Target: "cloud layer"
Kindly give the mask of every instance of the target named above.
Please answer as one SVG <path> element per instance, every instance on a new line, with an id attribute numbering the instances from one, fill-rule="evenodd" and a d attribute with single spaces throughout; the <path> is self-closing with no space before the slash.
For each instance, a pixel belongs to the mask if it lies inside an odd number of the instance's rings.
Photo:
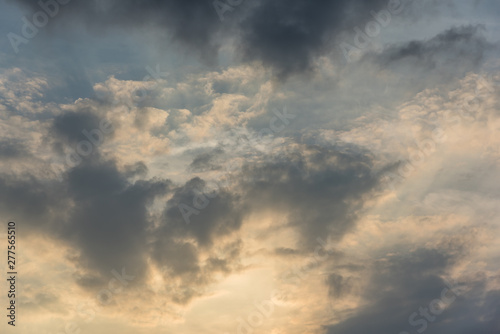
<path id="1" fill-rule="evenodd" d="M 1 50 L 0 80 L 0 216 L 19 223 L 23 286 L 19 304 L 25 318 L 20 320 L 19 333 L 63 331 L 71 323 L 98 334 L 119 330 L 124 333 L 354 333 L 499 333 L 500 270 L 498 266 L 500 126 L 498 93 L 500 72 L 496 2 L 376 1 L 233 1 L 225 2 L 197 1 L 72 1 L 65 5 L 15 57 Z M 24 14 L 29 20 L 40 8 L 39 1 L 10 1 L 0 23 L 0 33 L 19 32 Z M 363 33 L 371 37 L 354 60 L 344 60 L 339 42 L 359 43 Z M 376 34 L 372 29 L 380 11 L 401 8 Z"/>

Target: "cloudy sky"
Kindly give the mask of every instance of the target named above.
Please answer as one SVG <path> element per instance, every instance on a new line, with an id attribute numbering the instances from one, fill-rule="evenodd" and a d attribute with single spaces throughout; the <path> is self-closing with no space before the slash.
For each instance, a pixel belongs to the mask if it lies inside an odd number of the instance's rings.
<path id="1" fill-rule="evenodd" d="M 119 333 L 332 334 L 487 334 L 500 333 L 500 2 L 493 0 L 151 0 L 0 0 L 0 207 L 2 247 L 7 247 L 7 221 L 17 222 L 17 313 L 15 329 L 2 312 L 1 333 Z M 8 307 L 6 279 L 1 279 L 0 307 Z"/>

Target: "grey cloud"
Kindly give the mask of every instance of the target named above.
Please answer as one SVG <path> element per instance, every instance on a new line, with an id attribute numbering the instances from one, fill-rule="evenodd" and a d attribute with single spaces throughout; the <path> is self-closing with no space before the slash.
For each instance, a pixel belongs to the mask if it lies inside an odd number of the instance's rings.
<path id="1" fill-rule="evenodd" d="M 206 207 L 200 211 L 198 215 L 195 214 L 190 217 L 190 224 L 186 223 L 179 209 L 179 204 L 184 204 L 189 205 L 194 208 L 193 200 L 206 192 L 206 182 L 199 178 L 194 178 L 186 183 L 185 185 L 174 190 L 174 195 L 168 202 L 164 214 L 164 223 L 161 228 L 161 233 L 173 237 L 193 237 L 200 246 L 207 247 L 211 246 L 217 237 L 229 234 L 237 230 L 241 227 L 243 215 L 243 211 L 238 197 L 226 191 L 222 190 L 218 192 L 215 198 L 211 198 L 205 197 L 210 201 Z"/>
<path id="2" fill-rule="evenodd" d="M 485 29 L 483 26 L 476 26 L 468 25 L 449 29 L 426 41 L 413 41 L 399 45 L 390 46 L 377 56 L 378 62 L 386 66 L 401 66 L 401 62 L 407 65 L 413 65 L 430 70 L 436 70 L 442 73 L 453 72 L 452 69 L 460 69 L 461 73 L 468 70 L 472 70 L 478 66 L 484 58 L 487 51 L 495 49 L 495 46 L 488 42 L 482 33 Z"/>
<path id="3" fill-rule="evenodd" d="M 371 172 L 371 157 L 362 151 L 350 150 L 343 152 L 336 148 L 331 147 L 308 145 L 301 145 L 299 152 L 289 152 L 284 155 L 277 156 L 272 160 L 256 166 L 246 166 L 243 170 L 243 183 L 242 188 L 247 190 L 245 199 L 252 210 L 268 210 L 281 211 L 288 216 L 289 225 L 297 228 L 301 236 L 301 247 L 308 249 L 317 247 L 317 237 L 325 238 L 329 236 L 338 241 L 355 226 L 358 214 L 366 198 L 378 186 L 378 180 Z"/>
<path id="4" fill-rule="evenodd" d="M 443 290 L 449 286 L 442 278 L 446 272 L 458 261 L 461 254 L 449 254 L 446 248 L 438 249 L 421 248 L 412 252 L 385 258 L 376 262 L 373 266 L 374 271 L 366 291 L 362 294 L 368 305 L 360 309 L 357 314 L 335 325 L 326 326 L 327 333 L 342 334 L 346 333 L 353 334 L 372 332 L 381 333 L 398 333 L 406 331 L 410 333 L 414 333 L 424 328 L 423 321 L 417 325 L 409 323 L 409 316 L 415 312 L 419 312 L 419 307 L 428 308 L 431 301 L 441 298 Z M 462 283 L 458 285 L 462 288 L 466 286 L 472 291 L 457 297 L 440 315 L 436 315 L 432 321 L 427 321 L 425 333 L 448 334 L 454 333 L 467 334 L 477 333 L 492 334 L 497 332 L 499 324 L 498 320 L 499 302 L 495 298 L 500 291 L 485 291 L 486 283 L 482 278 L 476 282 Z M 337 278 L 328 282 L 331 291 L 342 291 L 341 286 L 342 281 Z M 425 318 L 419 315 L 412 320 L 417 321 Z M 484 321 L 478 320 L 486 315 L 490 315 L 488 319 Z M 449 290 L 446 296 L 452 298 Z"/>
<path id="5" fill-rule="evenodd" d="M 191 225 L 186 225 L 176 205 L 184 200 L 189 203 L 198 192 L 204 190 L 205 182 L 200 179 L 191 180 L 184 185 L 175 186 L 168 180 L 142 180 L 148 167 L 141 162 L 125 167 L 123 171 L 119 170 L 114 161 L 105 160 L 99 153 L 85 158 L 79 166 L 70 169 L 62 175 L 62 182 L 41 181 L 33 176 L 14 177 L 10 175 L 0 175 L 0 213 L 8 217 L 14 217 L 33 227 L 31 231 L 47 233 L 52 237 L 73 247 L 75 253 L 67 258 L 77 264 L 78 273 L 73 278 L 82 287 L 90 291 L 97 291 L 108 283 L 111 271 L 125 268 L 127 273 L 136 277 L 132 283 L 139 284 L 148 274 L 147 258 L 153 258 L 168 278 L 180 277 L 180 286 L 172 288 L 171 295 L 172 300 L 179 303 L 186 303 L 203 292 L 203 287 L 212 282 L 214 273 L 227 274 L 237 269 L 242 243 L 238 242 L 222 245 L 213 243 L 220 237 L 238 230 L 242 222 L 242 216 L 237 197 L 227 192 L 221 192 L 210 204 L 199 217 L 193 217 Z M 82 125 L 77 121 L 81 118 L 88 124 L 92 124 L 92 118 L 73 113 L 70 117 L 57 120 L 62 137 L 73 138 L 68 128 L 79 131 Z M 168 202 L 160 222 L 156 216 L 152 216 L 149 209 L 153 201 L 169 194 L 173 196 Z M 200 261 L 200 252 L 210 255 L 206 261 Z M 130 178 L 139 178 L 132 182 Z M 217 251 L 212 253 L 215 246 Z"/>
<path id="6" fill-rule="evenodd" d="M 191 216 L 191 223 L 186 225 L 178 206 L 181 202 L 191 205 L 198 194 L 210 195 L 205 180 L 195 178 L 180 186 L 175 186 L 168 180 L 130 181 L 131 176 L 138 176 L 148 168 L 142 162 L 126 167 L 122 173 L 112 161 L 106 161 L 98 154 L 88 157 L 78 166 L 64 174 L 62 184 L 53 189 L 33 178 L 23 181 L 1 181 L 0 194 L 4 195 L 2 212 L 22 212 L 45 221 L 44 217 L 55 210 L 60 214 L 49 221 L 57 221 L 52 235 L 73 245 L 78 254 L 72 258 L 79 264 L 81 273 L 75 278 L 82 287 L 93 291 L 105 284 L 111 270 L 125 268 L 140 281 L 147 274 L 146 259 L 151 256 L 167 277 L 179 277 L 181 290 L 172 289 L 173 299 L 179 303 L 186 303 L 201 292 L 190 287 L 202 288 L 211 282 L 216 272 L 226 274 L 237 270 L 242 243 L 238 243 L 221 248 L 217 241 L 238 231 L 248 210 L 274 209 L 274 205 L 290 212 L 290 225 L 296 227 L 304 236 L 304 244 L 315 244 L 315 237 L 333 234 L 337 240 L 353 226 L 360 201 L 377 183 L 370 175 L 370 158 L 358 152 L 343 153 L 331 148 L 305 145 L 302 154 L 295 151 L 272 160 L 263 166 L 246 166 L 241 176 L 245 181 L 237 194 L 222 188 L 215 196 L 199 214 Z M 148 209 L 155 199 L 169 194 L 171 195 L 158 222 L 150 215 Z M 68 122 L 58 120 L 61 129 L 66 129 L 64 125 L 73 123 L 73 114 Z M 295 254 L 301 250 L 276 250 L 281 254 Z M 208 260 L 201 262 L 200 253 L 208 254 Z M 68 210 L 59 209 L 66 202 Z M 60 136 L 70 136 L 62 131 Z M 71 129 L 81 130 L 78 126 Z"/>
<path id="7" fill-rule="evenodd" d="M 152 224 L 148 211 L 148 207 L 156 197 L 167 193 L 170 185 L 169 181 L 138 181 L 131 183 L 119 172 L 113 162 L 105 162 L 89 160 L 69 172 L 67 176 L 68 195 L 73 199 L 75 205 L 70 211 L 69 224 L 65 232 L 65 237 L 73 241 L 81 251 L 80 264 L 85 268 L 107 274 L 113 269 L 119 270 L 126 268 L 140 278 L 146 271 L 147 234 Z"/>
<path id="8" fill-rule="evenodd" d="M 177 242 L 171 239 L 164 238 L 157 241 L 154 245 L 153 257 L 164 266 L 166 266 L 168 271 L 174 276 L 178 276 L 187 273 L 196 273 L 200 271 L 200 267 L 197 249 L 194 245 L 188 242 Z"/>
<path id="9" fill-rule="evenodd" d="M 205 286 L 213 282 L 215 273 L 229 274 L 239 269 L 239 259 L 242 243 L 238 240 L 223 246 L 216 242 L 222 238 L 240 230 L 244 213 L 238 196 L 227 191 L 220 190 L 215 197 L 209 198 L 205 180 L 194 178 L 183 185 L 172 189 L 172 197 L 168 200 L 159 225 L 154 231 L 150 245 L 152 258 L 161 269 L 168 281 L 174 278 L 179 278 L 177 288 L 172 289 L 172 302 L 183 304 L 187 303 L 193 298 L 201 294 Z M 179 208 L 179 204 L 189 205 L 194 209 L 193 199 L 202 194 L 208 201 L 205 208 L 190 217 L 190 224 L 186 223 Z M 210 255 L 207 260 L 202 261 L 200 255 L 201 253 Z"/>
<path id="10" fill-rule="evenodd" d="M 141 180 L 129 182 L 127 171 L 121 173 L 113 161 L 105 161 L 98 153 L 83 160 L 79 166 L 70 169 L 62 175 L 62 182 L 55 181 L 39 180 L 35 176 L 25 175 L 16 177 L 4 175 L 0 176 L 0 211 L 3 215 L 15 218 L 30 227 L 29 231 L 46 233 L 64 243 L 74 247 L 76 254 L 69 259 L 78 263 L 81 273 L 75 277 L 79 285 L 95 290 L 101 283 L 107 283 L 112 269 L 119 270 L 125 268 L 136 275 L 138 283 L 147 272 L 146 259 L 149 251 L 148 238 L 153 223 L 148 209 L 154 199 L 167 194 L 172 184 L 167 180 Z M 72 117 L 69 125 L 79 130 L 78 116 L 75 121 Z M 136 169 L 146 167 L 139 164 Z"/>
<path id="11" fill-rule="evenodd" d="M 240 48 L 243 58 L 248 61 L 260 61 L 266 66 L 275 69 L 278 77 L 284 78 L 293 73 L 298 73 L 311 70 L 314 59 L 328 51 L 328 41 L 342 29 L 354 28 L 357 23 L 370 18 L 370 10 L 380 9 L 387 1 L 380 0 L 372 1 L 360 0 L 356 1 L 308 0 L 278 1 L 261 1 L 254 11 L 249 14 L 242 23 L 242 40 Z"/>
<path id="12" fill-rule="evenodd" d="M 313 92 L 297 85 L 293 93 L 305 91 L 295 106 L 300 110 L 310 110 L 307 120 L 297 120 L 297 125 L 306 122 L 308 126 L 315 121 L 323 127 L 325 123 L 330 127 L 349 129 L 353 124 L 347 121 L 361 116 L 378 120 L 397 119 L 400 106 L 413 98 L 424 90 L 438 89 L 444 91 L 452 91 L 456 89 L 457 83 L 469 73 L 487 71 L 486 65 L 490 59 L 495 57 L 499 46 L 486 41 L 482 26 L 463 26 L 446 30 L 428 39 L 387 45 L 380 52 L 376 51 L 370 52 L 358 61 L 341 68 L 339 77 L 343 79 L 333 92 L 330 85 L 324 84 L 325 90 L 314 88 L 314 98 L 309 102 L 308 97 Z M 327 112 L 316 112 L 315 110 L 320 102 Z M 332 107 L 335 112 L 329 112 Z"/>
<path id="13" fill-rule="evenodd" d="M 238 240 L 223 246 L 220 245 L 209 248 L 205 247 L 201 247 L 195 243 L 188 241 L 182 241 L 177 237 L 170 236 L 165 234 L 159 234 L 152 246 L 152 256 L 164 275 L 167 281 L 176 281 L 175 286 L 166 287 L 170 290 L 170 297 L 173 302 L 180 304 L 185 304 L 191 301 L 195 297 L 202 295 L 207 285 L 215 281 L 214 275 L 218 273 L 225 275 L 238 271 L 242 268 L 239 260 L 242 246 L 242 242 Z M 210 255 L 204 262 L 200 258 L 200 253 L 208 254 Z"/>
<path id="14" fill-rule="evenodd" d="M 147 31 L 153 29 L 163 31 L 175 41 L 179 42 L 198 54 L 210 64 L 214 61 L 221 45 L 234 36 L 238 37 L 238 52 L 244 61 L 256 61 L 273 70 L 279 78 L 285 78 L 291 74 L 310 71 L 316 58 L 327 53 L 332 45 L 331 40 L 343 29 L 351 30 L 358 24 L 363 24 L 372 19 L 369 11 L 382 9 L 387 6 L 388 0 L 294 0 L 258 1 L 251 4 L 243 4 L 225 15 L 234 17 L 221 23 L 212 1 L 198 0 L 166 0 L 88 1 L 75 0 L 60 10 L 63 12 L 53 20 L 69 23 L 83 21 L 89 28 L 97 33 L 107 28 L 114 27 L 125 30 L 140 27 Z M 35 11 L 40 10 L 36 0 L 18 1 Z"/>
<path id="15" fill-rule="evenodd" d="M 73 247 L 74 253 L 66 257 L 77 265 L 77 272 L 73 277 L 78 285 L 92 293 L 107 287 L 113 269 L 120 272 L 124 267 L 127 274 L 136 277 L 130 283 L 134 285 L 142 283 L 149 273 L 148 258 L 152 258 L 162 271 L 167 281 L 178 279 L 175 284 L 168 283 L 169 298 L 175 303 L 184 304 L 203 293 L 205 287 L 214 281 L 216 273 L 228 274 L 240 269 L 239 261 L 242 244 L 240 240 L 222 244 L 214 244 L 219 237 L 237 230 L 241 224 L 241 213 L 237 208 L 232 194 L 221 194 L 199 218 L 193 219 L 192 225 L 187 226 L 181 217 L 177 215 L 176 200 L 188 199 L 203 181 L 195 180 L 176 188 L 167 180 L 141 180 L 129 182 L 127 172 L 120 172 L 113 161 L 106 161 L 96 156 L 65 173 L 62 184 L 42 182 L 33 177 L 22 179 L 0 177 L 0 213 L 29 225 L 31 232 L 49 234 L 53 238 Z M 149 208 L 153 201 L 169 193 L 173 193 L 173 198 L 169 203 L 159 227 L 155 227 L 155 217 L 150 215 Z M 200 253 L 208 254 L 207 260 L 201 261 Z"/>
<path id="16" fill-rule="evenodd" d="M 71 143 L 76 143 L 82 140 L 88 140 L 82 132 L 85 130 L 87 131 L 91 131 L 95 129 L 99 129 L 99 118 L 89 110 L 82 110 L 77 112 L 66 112 L 56 117 L 53 121 L 53 129 L 55 134 L 62 139 Z"/>

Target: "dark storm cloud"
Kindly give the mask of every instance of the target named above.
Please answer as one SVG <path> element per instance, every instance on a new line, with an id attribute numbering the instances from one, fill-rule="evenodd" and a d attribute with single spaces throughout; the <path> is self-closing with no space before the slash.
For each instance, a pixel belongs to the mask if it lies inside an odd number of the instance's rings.
<path id="1" fill-rule="evenodd" d="M 169 239 L 160 239 L 155 243 L 153 256 L 157 261 L 167 268 L 168 271 L 174 276 L 180 276 L 187 273 L 200 272 L 200 266 L 197 249 L 194 245 L 188 242 L 179 242 Z"/>
<path id="2" fill-rule="evenodd" d="M 82 271 L 76 278 L 81 286 L 93 289 L 98 288 L 100 284 L 106 284 L 113 269 L 120 272 L 123 268 L 137 277 L 137 282 L 144 277 L 149 249 L 147 239 L 152 227 L 152 221 L 148 209 L 154 199 L 167 193 L 171 186 L 169 180 L 138 181 L 132 182 L 127 178 L 143 174 L 146 166 L 140 163 L 120 171 L 114 162 L 106 160 L 97 152 L 87 157 L 76 167 L 63 172 L 61 176 L 62 182 L 38 179 L 34 176 L 27 175 L 17 176 L 0 176 L 0 212 L 7 217 L 11 217 L 33 227 L 32 231 L 44 231 L 65 243 L 73 246 L 78 255 L 71 256 Z M 97 118 L 88 111 L 65 113 L 55 119 L 52 126 L 54 138 L 66 142 L 75 142 L 79 140 L 83 128 L 91 130 L 98 126 Z"/>
<path id="3" fill-rule="evenodd" d="M 98 153 L 83 160 L 80 165 L 70 170 L 64 177 L 66 191 L 65 196 L 73 202 L 66 222 L 59 237 L 74 245 L 79 253 L 74 259 L 83 271 L 76 278 L 78 283 L 83 287 L 94 290 L 106 283 L 111 270 L 120 271 L 123 267 L 131 275 L 135 276 L 134 283 L 141 282 L 148 272 L 148 259 L 152 258 L 169 281 L 172 277 L 180 278 L 180 285 L 171 291 L 173 301 L 184 304 L 200 294 L 204 286 L 213 281 L 213 275 L 218 272 L 226 274 L 233 271 L 238 260 L 241 245 L 237 244 L 226 247 L 217 246 L 217 256 L 211 255 L 204 263 L 200 259 L 200 252 L 210 253 L 217 239 L 239 229 L 242 221 L 242 213 L 239 207 L 237 196 L 222 191 L 199 216 L 193 217 L 190 225 L 186 224 L 178 208 L 178 203 L 190 201 L 205 187 L 205 181 L 196 178 L 180 186 L 174 186 L 169 180 L 139 180 L 131 183 L 130 178 L 144 175 L 148 168 L 141 162 L 131 166 L 125 166 L 124 171 L 119 170 L 113 161 L 106 161 Z M 173 197 L 167 202 L 163 216 L 158 220 L 150 214 L 149 209 L 155 199 L 169 194 Z"/>
<path id="4" fill-rule="evenodd" d="M 140 175 L 135 172 L 131 174 L 129 166 L 121 172 L 114 162 L 105 160 L 98 154 L 86 159 L 78 166 L 70 169 L 64 174 L 62 183 L 42 182 L 33 177 L 16 178 L 4 175 L 0 176 L 0 214 L 11 219 L 21 220 L 34 231 L 45 233 L 65 244 L 73 247 L 74 253 L 65 255 L 78 266 L 73 278 L 83 288 L 94 293 L 108 285 L 112 270 L 134 276 L 133 285 L 142 283 L 149 273 L 148 260 L 153 259 L 167 280 L 177 279 L 176 284 L 167 286 L 172 302 L 186 304 L 195 297 L 203 294 L 204 287 L 213 282 L 215 273 L 226 275 L 238 269 L 242 243 L 238 240 L 222 244 L 214 244 L 219 238 L 239 229 L 242 221 L 242 213 L 238 206 L 236 196 L 224 192 L 213 200 L 200 217 L 193 218 L 190 225 L 186 225 L 178 210 L 177 202 L 189 199 L 205 186 L 202 179 L 194 179 L 181 186 L 174 186 L 169 180 L 138 180 L 133 182 L 128 178 Z M 167 208 L 159 221 L 149 210 L 154 201 L 169 194 L 173 196 L 167 203 Z M 132 169 L 144 170 L 144 164 L 138 163 Z M 200 252 L 207 255 L 206 260 L 201 260 Z"/>
<path id="5" fill-rule="evenodd" d="M 254 11 L 247 16 L 241 26 L 242 33 L 241 48 L 244 60 L 259 61 L 266 66 L 276 69 L 278 77 L 285 77 L 292 73 L 311 70 L 313 60 L 328 51 L 329 42 L 341 29 L 354 28 L 357 23 L 370 18 L 370 10 L 380 9 L 388 1 L 380 0 L 369 1 L 365 0 L 349 1 L 327 0 L 278 0 L 274 1 L 261 1 Z"/>
<path id="6" fill-rule="evenodd" d="M 243 209 L 238 196 L 223 190 L 217 193 L 215 197 L 205 194 L 206 190 L 206 182 L 199 178 L 194 178 L 181 187 L 175 189 L 173 197 L 168 201 L 166 209 L 164 213 L 164 224 L 162 227 L 162 233 L 174 237 L 190 237 L 194 238 L 199 246 L 206 247 L 211 246 L 217 237 L 227 235 L 237 230 L 241 227 L 243 215 Z M 187 203 L 193 207 L 206 207 L 200 210 L 198 214 L 193 214 L 190 218 L 190 224 L 185 222 L 178 205 Z"/>
<path id="7" fill-rule="evenodd" d="M 413 41 L 399 45 L 390 46 L 377 57 L 380 64 L 396 66 L 402 63 L 406 65 L 413 64 L 432 70 L 438 70 L 442 72 L 448 71 L 452 68 L 462 71 L 472 70 L 480 64 L 484 57 L 486 52 L 495 48 L 495 46 L 488 42 L 482 33 L 485 29 L 481 26 L 469 26 L 455 27 L 445 31 L 429 40 L 423 41 Z"/>
<path id="8" fill-rule="evenodd" d="M 485 287 L 486 281 L 482 279 L 469 283 L 451 284 L 442 279 L 449 268 L 459 260 L 459 254 L 450 253 L 445 249 L 429 249 L 421 248 L 407 254 L 388 257 L 378 261 L 374 266 L 374 273 L 366 290 L 363 295 L 367 303 L 357 314 L 333 326 L 327 326 L 327 333 L 343 334 L 382 333 L 410 333 L 449 334 L 471 334 L 475 333 L 490 334 L 497 333 L 500 325 L 498 316 L 500 303 L 497 298 L 500 292 L 496 291 L 486 292 Z M 441 298 L 448 306 L 440 315 L 430 313 L 429 320 L 420 314 L 420 308 L 425 309 L 421 313 L 429 312 L 431 301 Z M 342 286 L 342 279 L 337 277 L 328 281 L 334 303 L 336 293 L 344 290 Z M 458 288 L 456 295 L 451 288 Z M 410 323 L 409 318 L 413 315 Z"/>
<path id="9" fill-rule="evenodd" d="M 243 207 L 238 196 L 227 191 L 220 190 L 214 197 L 214 193 L 208 192 L 205 181 L 199 178 L 194 178 L 183 185 L 172 189 L 172 197 L 168 200 L 159 224 L 152 234 L 151 239 L 151 256 L 168 281 L 177 278 L 178 287 L 171 290 L 172 301 L 181 304 L 186 304 L 193 298 L 202 294 L 204 287 L 214 281 L 214 274 L 219 273 L 226 275 L 239 269 L 239 261 L 242 244 L 239 240 L 226 244 L 216 243 L 222 238 L 238 231 L 241 226 L 244 213 Z M 186 222 L 180 210 L 179 205 L 188 203 L 194 207 L 204 207 L 190 217 L 189 223 Z M 208 255 L 205 261 L 200 254 Z"/>
<path id="10" fill-rule="evenodd" d="M 274 158 L 274 161 L 268 162 L 255 166 L 246 166 L 243 172 L 243 189 L 247 189 L 245 199 L 253 210 L 271 210 L 275 212 L 283 211 L 288 217 L 289 225 L 297 228 L 301 236 L 301 246 L 309 249 L 317 246 L 317 237 L 325 238 L 329 236 L 338 241 L 349 231 L 354 227 L 360 210 L 366 197 L 374 190 L 378 183 L 377 177 L 371 173 L 371 158 L 364 153 L 351 150 L 343 152 L 333 147 L 302 145 L 299 152 L 291 152 Z"/>
<path id="11" fill-rule="evenodd" d="M 66 237 L 74 241 L 82 253 L 80 264 L 88 269 L 97 270 L 105 275 L 113 269 L 118 270 L 126 268 L 135 275 L 140 276 L 146 272 L 147 234 L 152 222 L 148 212 L 148 208 L 156 197 L 167 193 L 170 185 L 168 181 L 138 181 L 131 183 L 118 171 L 114 163 L 89 160 L 71 170 L 67 175 L 68 196 L 73 199 L 75 205 L 70 211 L 70 223 L 65 231 Z"/>
<path id="12" fill-rule="evenodd" d="M 102 288 L 112 268 L 118 271 L 125 267 L 128 274 L 135 276 L 134 283 L 141 282 L 148 272 L 148 259 L 152 258 L 165 276 L 167 281 L 178 279 L 174 285 L 168 283 L 167 289 L 173 302 L 183 304 L 203 294 L 203 288 L 213 281 L 213 275 L 218 272 L 227 274 L 233 271 L 238 261 L 241 245 L 237 243 L 224 247 L 218 246 L 218 255 L 223 257 L 210 256 L 206 262 L 201 262 L 199 252 L 211 252 L 212 242 L 220 236 L 226 235 L 226 229 L 231 230 L 240 226 L 225 226 L 230 220 L 234 210 L 228 210 L 227 198 L 223 195 L 219 200 L 214 200 L 212 211 L 207 208 L 207 216 L 202 220 L 193 219 L 193 226 L 186 226 L 181 217 L 176 217 L 177 206 L 167 211 L 159 227 L 154 227 L 154 218 L 149 215 L 148 209 L 154 199 L 168 193 L 173 193 L 171 204 L 204 181 L 198 180 L 176 188 L 168 181 L 137 181 L 131 184 L 125 177 L 127 173 L 120 173 L 112 162 L 90 162 L 71 170 L 67 177 L 68 193 L 75 201 L 75 208 L 71 210 L 70 221 L 63 239 L 70 239 L 80 252 L 80 256 L 75 259 L 85 271 L 75 278 L 81 286 L 94 290 Z M 197 242 L 192 242 L 193 236 Z"/>
<path id="13" fill-rule="evenodd" d="M 179 288 L 171 290 L 173 302 L 181 304 L 186 304 L 193 298 L 200 295 L 204 287 L 214 281 L 214 274 L 221 273 L 225 275 L 238 270 L 240 266 L 239 261 L 242 243 L 238 240 L 225 246 L 215 243 L 221 238 L 239 230 L 241 226 L 244 212 L 237 196 L 225 191 L 219 192 L 215 198 L 209 198 L 209 202 L 206 207 L 197 214 L 191 217 L 188 225 L 179 210 L 179 204 L 190 203 L 201 195 L 208 199 L 205 182 L 198 178 L 194 178 L 185 184 L 173 190 L 173 196 L 167 203 L 160 225 L 154 232 L 152 247 L 152 258 L 161 269 L 167 280 L 178 277 Z M 200 259 L 201 253 L 210 255 L 205 262 Z M 212 252 L 215 248 L 217 256 Z"/>
<path id="14" fill-rule="evenodd" d="M 148 259 L 152 258 L 168 279 L 173 277 L 180 278 L 179 285 L 172 288 L 172 300 L 178 303 L 187 303 L 194 297 L 202 294 L 203 287 L 212 282 L 215 273 L 227 274 L 234 271 L 237 265 L 242 244 L 237 242 L 228 245 L 213 245 L 217 239 L 239 229 L 242 222 L 242 215 L 237 196 L 223 191 L 212 200 L 201 216 L 193 217 L 191 225 L 186 225 L 178 208 L 178 203 L 189 201 L 205 188 L 205 181 L 196 178 L 183 185 L 174 185 L 168 180 L 155 179 L 145 180 L 148 168 L 143 162 L 127 165 L 121 171 L 114 161 L 106 160 L 97 149 L 94 154 L 85 157 L 79 165 L 62 173 L 61 182 L 42 181 L 33 176 L 14 177 L 10 175 L 0 175 L 0 213 L 7 217 L 13 217 L 40 229 L 32 230 L 50 232 L 50 236 L 74 248 L 75 253 L 68 257 L 77 264 L 78 273 L 73 276 L 80 286 L 91 291 L 97 291 L 108 283 L 112 269 L 121 272 L 124 267 L 128 275 L 135 276 L 134 283 L 141 283 L 148 273 Z M 82 130 L 98 128 L 98 118 L 90 111 L 66 112 L 53 120 L 51 138 L 58 142 L 73 143 L 81 139 Z M 152 216 L 149 210 L 154 201 L 167 195 L 171 196 L 161 217 Z M 9 142 L 3 141 L 1 147 L 4 155 L 15 156 L 19 154 Z M 204 261 L 200 261 L 200 251 L 209 256 Z M 216 254 L 211 251 L 217 246 Z"/>
<path id="15" fill-rule="evenodd" d="M 211 256 L 205 261 L 201 261 L 199 256 L 200 250 L 194 243 L 185 241 L 177 241 L 167 236 L 163 236 L 154 243 L 152 255 L 159 265 L 167 280 L 177 279 L 180 289 L 172 291 L 172 298 L 176 303 L 183 304 L 187 303 L 194 297 L 200 295 L 200 291 L 208 284 L 214 282 L 214 273 L 228 274 L 238 270 L 241 247 L 241 241 L 234 242 L 224 247 L 218 247 L 218 256 Z"/>
<path id="16" fill-rule="evenodd" d="M 88 140 L 83 133 L 84 130 L 91 131 L 95 129 L 99 129 L 99 121 L 98 117 L 88 110 L 84 110 L 76 112 L 66 112 L 56 117 L 53 122 L 54 134 L 64 140 L 70 143 L 76 143 L 82 140 Z"/>
<path id="17" fill-rule="evenodd" d="M 61 13 L 53 19 L 70 23 L 81 20 L 92 30 L 100 34 L 103 29 L 114 27 L 121 29 L 145 28 L 144 33 L 150 31 L 151 27 L 164 31 L 175 40 L 199 53 L 206 60 L 213 61 L 221 44 L 229 37 L 237 36 L 239 53 L 245 61 L 257 61 L 272 69 L 278 77 L 284 78 L 293 73 L 311 70 L 313 61 L 318 57 L 326 53 L 332 45 L 331 40 L 343 29 L 351 30 L 360 23 L 364 24 L 372 19 L 370 11 L 383 9 L 388 6 L 388 0 L 285 0 L 246 2 L 229 12 L 224 13 L 229 19 L 221 22 L 212 1 L 202 0 L 129 0 L 120 1 L 74 0 L 60 9 Z M 40 10 L 37 0 L 19 0 L 34 11 Z"/>

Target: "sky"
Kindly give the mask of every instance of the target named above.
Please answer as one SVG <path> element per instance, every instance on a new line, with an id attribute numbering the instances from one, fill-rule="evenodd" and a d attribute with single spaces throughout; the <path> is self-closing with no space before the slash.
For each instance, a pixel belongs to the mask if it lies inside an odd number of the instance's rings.
<path id="1" fill-rule="evenodd" d="M 500 2 L 493 0 L 121 0 L 0 0 L 0 246 L 7 253 L 8 221 L 16 224 L 16 296 L 12 299 L 6 258 L 1 265 L 1 333 L 40 334 L 170 333 L 277 334 L 489 334 L 500 333 Z M 9 316 L 11 301 L 15 302 L 15 323 Z"/>

